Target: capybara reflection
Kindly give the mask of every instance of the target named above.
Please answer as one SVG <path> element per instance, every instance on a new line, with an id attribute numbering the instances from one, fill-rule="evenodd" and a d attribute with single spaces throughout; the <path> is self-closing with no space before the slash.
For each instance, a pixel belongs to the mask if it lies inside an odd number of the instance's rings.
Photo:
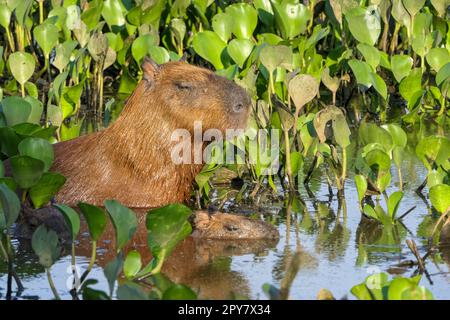
<path id="1" fill-rule="evenodd" d="M 81 201 L 101 206 L 108 199 L 116 199 L 126 206 L 136 208 L 158 207 L 171 203 L 185 202 L 190 198 L 192 183 L 202 168 L 202 164 L 174 164 L 171 155 L 173 148 L 180 141 L 172 141 L 171 137 L 175 130 L 182 129 L 189 133 L 194 141 L 194 122 L 200 122 L 203 131 L 210 129 L 217 129 L 225 136 L 226 129 L 244 129 L 249 115 L 251 100 L 244 89 L 223 77 L 217 75 L 206 69 L 190 65 L 184 62 L 174 62 L 158 65 L 147 58 L 143 64 L 143 77 L 118 118 L 112 125 L 104 130 L 55 145 L 55 161 L 51 170 L 63 174 L 68 180 L 56 197 L 57 202 L 74 205 Z M 204 150 L 206 143 L 200 142 L 197 148 Z M 194 154 L 191 159 L 194 163 Z"/>

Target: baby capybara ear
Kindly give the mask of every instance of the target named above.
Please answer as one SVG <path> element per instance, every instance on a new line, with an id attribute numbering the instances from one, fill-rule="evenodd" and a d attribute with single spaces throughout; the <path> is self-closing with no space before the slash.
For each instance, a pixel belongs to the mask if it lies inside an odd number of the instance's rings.
<path id="1" fill-rule="evenodd" d="M 145 80 L 152 82 L 154 80 L 155 76 L 159 71 L 160 69 L 160 65 L 159 65 L 149 57 L 146 56 L 142 64 L 142 67 L 144 74 L 143 76 Z"/>

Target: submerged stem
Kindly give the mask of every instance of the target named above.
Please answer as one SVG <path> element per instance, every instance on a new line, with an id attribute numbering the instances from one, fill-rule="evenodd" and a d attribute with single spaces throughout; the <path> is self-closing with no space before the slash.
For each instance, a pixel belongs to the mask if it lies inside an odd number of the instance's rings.
<path id="1" fill-rule="evenodd" d="M 46 268 L 46 272 L 49 285 L 56 300 L 61 300 L 59 295 L 54 284 L 49 268 Z"/>

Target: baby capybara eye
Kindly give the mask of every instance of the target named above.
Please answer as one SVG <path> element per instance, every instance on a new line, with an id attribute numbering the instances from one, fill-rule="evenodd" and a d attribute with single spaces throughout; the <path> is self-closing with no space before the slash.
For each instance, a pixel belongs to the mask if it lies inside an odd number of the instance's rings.
<path id="1" fill-rule="evenodd" d="M 187 82 L 175 82 L 175 86 L 178 90 L 185 91 L 189 91 L 193 89 L 194 87 L 195 86 L 191 83 Z"/>

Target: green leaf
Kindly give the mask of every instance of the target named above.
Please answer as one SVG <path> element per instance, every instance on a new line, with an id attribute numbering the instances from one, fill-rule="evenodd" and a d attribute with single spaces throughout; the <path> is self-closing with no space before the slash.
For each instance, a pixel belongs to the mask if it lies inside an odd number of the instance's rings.
<path id="1" fill-rule="evenodd" d="M 135 60 L 137 63 L 141 63 L 142 59 L 147 55 L 151 46 L 155 46 L 158 44 L 155 36 L 151 34 L 147 34 L 137 38 L 133 43 L 131 49 L 132 55 Z"/>
<path id="2" fill-rule="evenodd" d="M 402 0 L 404 6 L 408 12 L 412 17 L 416 15 L 420 10 L 420 9 L 424 7 L 425 1 L 426 0 Z"/>
<path id="3" fill-rule="evenodd" d="M 122 272 L 124 260 L 123 259 L 123 254 L 121 251 L 114 259 L 107 263 L 103 270 L 105 276 L 107 280 L 109 288 L 109 295 L 112 296 L 114 288 L 115 283 L 121 272 Z"/>
<path id="4" fill-rule="evenodd" d="M 432 48 L 428 53 L 426 57 L 426 59 L 429 65 L 437 72 L 439 72 L 442 67 L 450 61 L 450 54 L 447 48 Z"/>
<path id="5" fill-rule="evenodd" d="M 370 6 L 367 8 L 357 7 L 348 11 L 345 17 L 348 23 L 350 31 L 357 41 L 364 43 L 373 46 L 377 41 L 381 31 L 381 27 L 380 16 L 376 7 L 374 6 Z"/>
<path id="6" fill-rule="evenodd" d="M 117 0 L 105 0 L 103 4 L 103 9 L 101 13 L 104 19 L 110 28 L 112 28 L 112 26 L 121 26 L 125 25 L 126 20 L 125 19 L 122 8 L 121 3 L 121 1 Z"/>
<path id="7" fill-rule="evenodd" d="M 388 212 L 392 220 L 394 220 L 401 200 L 403 197 L 403 192 L 399 191 L 395 191 L 397 192 L 392 193 L 389 197 L 387 205 L 388 209 Z"/>
<path id="8" fill-rule="evenodd" d="M 388 131 L 392 138 L 393 145 L 398 147 L 405 148 L 407 144 L 407 136 L 405 132 L 399 125 L 390 123 L 392 124 L 386 124 L 381 127 L 387 131 Z"/>
<path id="9" fill-rule="evenodd" d="M 238 64 L 240 68 L 242 68 L 245 62 L 254 48 L 254 44 L 251 40 L 243 39 L 233 39 L 228 45 L 227 49 L 228 53 L 233 60 Z"/>
<path id="10" fill-rule="evenodd" d="M 435 164 L 438 166 L 443 165 L 450 157 L 450 141 L 448 138 L 441 136 L 430 136 L 424 138 L 420 140 L 416 147 L 416 154 L 420 160 L 421 159 L 425 166 L 430 172 Z"/>
<path id="11" fill-rule="evenodd" d="M 422 79 L 422 69 L 418 68 L 416 68 L 411 71 L 409 75 L 402 80 L 399 87 L 399 91 L 403 98 L 407 101 L 409 101 L 413 95 L 417 92 L 418 92 L 422 91 L 422 87 L 421 83 Z"/>
<path id="12" fill-rule="evenodd" d="M 284 39 L 291 39 L 305 32 L 307 27 L 308 22 L 312 17 L 310 10 L 304 5 L 300 3 L 296 0 L 284 0 L 280 3 L 272 1 L 272 7 L 274 12 L 275 20 L 278 28 L 281 32 Z"/>
<path id="13" fill-rule="evenodd" d="M 105 229 L 107 222 L 107 218 L 105 212 L 100 208 L 96 206 L 85 203 L 79 202 L 78 207 L 80 208 L 81 212 L 86 220 L 91 238 L 95 241 L 98 241 L 100 237 L 103 233 Z"/>
<path id="14" fill-rule="evenodd" d="M 71 238 L 74 242 L 80 230 L 80 219 L 78 214 L 75 210 L 68 206 L 63 204 L 56 204 L 54 205 L 63 215 L 65 220 L 71 234 Z"/>
<path id="15" fill-rule="evenodd" d="M 258 17 L 256 9 L 251 5 L 246 3 L 237 3 L 228 6 L 225 11 L 231 18 L 234 22 L 232 25 L 232 33 L 239 39 L 252 39 L 252 36 L 257 24 Z"/>
<path id="16" fill-rule="evenodd" d="M 378 214 L 376 212 L 373 207 L 367 204 L 366 204 L 363 209 L 363 211 L 367 216 L 376 220 L 379 220 Z"/>
<path id="17" fill-rule="evenodd" d="M 142 286 L 138 285 L 137 283 L 131 282 L 126 282 L 126 283 L 119 286 L 117 290 L 117 298 L 120 300 L 148 300 L 149 298 L 147 293 L 143 290 Z"/>
<path id="18" fill-rule="evenodd" d="M 192 42 L 195 52 L 203 58 L 208 61 L 214 66 L 216 70 L 223 69 L 224 67 L 222 62 L 221 57 L 223 51 L 226 47 L 226 43 L 214 32 L 210 31 L 203 31 L 195 34 Z"/>
<path id="19" fill-rule="evenodd" d="M 28 156 L 35 159 L 41 160 L 44 164 L 44 171 L 48 171 L 53 163 L 54 158 L 54 154 L 53 147 L 49 141 L 41 138 L 36 138 L 30 137 L 21 141 L 18 146 L 19 154 L 23 156 Z"/>
<path id="20" fill-rule="evenodd" d="M 40 124 L 41 117 L 43 112 L 43 106 L 42 102 L 37 99 L 30 96 L 26 96 L 24 99 L 31 105 L 31 111 L 29 116 L 27 120 L 28 123 Z"/>
<path id="21" fill-rule="evenodd" d="M 34 37 L 39 46 L 43 50 L 44 56 L 48 58 L 51 51 L 54 47 L 58 44 L 59 32 L 58 28 L 53 24 L 49 23 L 44 23 L 35 27 L 33 31 Z"/>
<path id="22" fill-rule="evenodd" d="M 361 43 L 357 45 L 357 48 L 361 53 L 366 61 L 372 68 L 375 71 L 377 67 L 380 63 L 381 56 L 379 50 L 373 46 L 362 43 Z"/>
<path id="23" fill-rule="evenodd" d="M 15 52 L 9 55 L 8 61 L 11 72 L 15 79 L 22 85 L 23 85 L 30 79 L 33 74 L 35 70 L 35 61 L 32 55 L 28 53 L 22 52 Z"/>
<path id="24" fill-rule="evenodd" d="M 359 202 L 361 204 L 363 199 L 364 199 L 366 191 L 367 191 L 367 182 L 366 178 L 362 175 L 355 175 L 354 180 L 355 178 L 355 183 L 357 190 Z"/>
<path id="25" fill-rule="evenodd" d="M 10 158 L 10 162 L 12 171 L 13 178 L 20 188 L 24 189 L 28 189 L 32 187 L 38 183 L 41 178 L 44 171 L 45 164 L 40 160 L 32 158 L 28 156 L 15 156 Z"/>
<path id="26" fill-rule="evenodd" d="M 0 183 L 0 231 L 3 232 L 2 229 L 11 227 L 16 221 L 19 215 L 21 207 L 20 201 L 17 196 L 15 192 L 13 192 L 5 183 Z"/>
<path id="27" fill-rule="evenodd" d="M 42 176 L 36 185 L 30 188 L 29 193 L 30 197 L 35 208 L 39 208 L 46 204 L 51 200 L 64 184 L 67 179 L 59 173 L 45 172 Z"/>
<path id="28" fill-rule="evenodd" d="M 372 80 L 371 73 L 372 75 L 372 70 L 369 64 L 368 63 L 353 59 L 348 61 L 348 63 L 352 71 L 356 78 L 358 84 L 362 85 L 368 88 L 372 87 Z"/>
<path id="29" fill-rule="evenodd" d="M 60 248 L 58 245 L 58 237 L 55 231 L 46 229 L 48 228 L 44 225 L 40 225 L 33 234 L 31 243 L 34 251 L 39 258 L 39 263 L 46 268 L 50 268 L 54 264 L 58 258 L 60 253 Z"/>
<path id="30" fill-rule="evenodd" d="M 17 124 L 27 122 L 32 112 L 32 108 L 31 104 L 24 99 L 16 96 L 5 97 L 1 102 L 1 106 L 8 126 L 13 126 Z"/>
<path id="31" fill-rule="evenodd" d="M 268 71 L 272 74 L 275 69 L 280 66 L 288 66 L 292 64 L 292 51 L 290 47 L 283 45 L 275 45 L 277 46 L 266 45 L 261 49 L 259 58 L 261 62 Z"/>
<path id="32" fill-rule="evenodd" d="M 225 13 L 217 13 L 212 19 L 212 27 L 214 31 L 224 42 L 228 42 L 229 38 L 230 39 L 233 27 L 233 20 L 231 16 L 229 14 Z"/>
<path id="33" fill-rule="evenodd" d="M 163 294 L 162 299 L 165 300 L 196 300 L 197 296 L 193 290 L 188 287 L 184 285 L 179 284 L 175 284 L 167 289 Z"/>
<path id="34" fill-rule="evenodd" d="M 106 200 L 104 204 L 107 211 L 113 223 L 115 231 L 116 237 L 116 249 L 117 251 L 121 250 L 126 243 L 132 238 L 136 230 L 138 224 L 135 213 L 131 210 L 125 207 L 116 200 Z"/>
<path id="35" fill-rule="evenodd" d="M 443 184 L 439 184 L 430 188 L 429 197 L 432 204 L 435 209 L 441 214 L 443 214 L 449 209 L 450 205 L 450 186 L 448 185 Z"/>
<path id="36" fill-rule="evenodd" d="M 11 15 L 12 13 L 10 9 L 6 4 L 1 4 L 0 7 L 0 24 L 3 28 L 8 29 L 9 29 L 9 27 L 11 19 Z"/>
<path id="37" fill-rule="evenodd" d="M 180 241 L 189 235 L 192 230 L 191 226 L 187 219 L 191 215 L 192 211 L 184 205 L 175 204 L 173 205 L 169 205 L 156 209 L 150 210 L 147 215 L 146 221 L 146 225 L 148 232 L 148 243 L 153 255 L 158 259 L 164 259 L 164 257 L 169 255 L 179 241 Z"/>
<path id="38" fill-rule="evenodd" d="M 12 128 L 8 127 L 0 127 L 0 133 L 1 149 L 2 153 L 10 157 L 11 157 L 18 154 L 18 152 L 17 147 L 21 140 L 20 138 Z"/>
<path id="39" fill-rule="evenodd" d="M 141 256 L 139 252 L 134 250 L 128 253 L 123 266 L 125 276 L 129 279 L 133 278 L 141 269 L 142 265 Z"/>
<path id="40" fill-rule="evenodd" d="M 436 84 L 439 86 L 441 86 L 442 82 L 443 84 L 445 80 L 450 79 L 450 62 L 441 67 L 440 69 L 436 76 L 435 81 L 436 79 Z"/>

